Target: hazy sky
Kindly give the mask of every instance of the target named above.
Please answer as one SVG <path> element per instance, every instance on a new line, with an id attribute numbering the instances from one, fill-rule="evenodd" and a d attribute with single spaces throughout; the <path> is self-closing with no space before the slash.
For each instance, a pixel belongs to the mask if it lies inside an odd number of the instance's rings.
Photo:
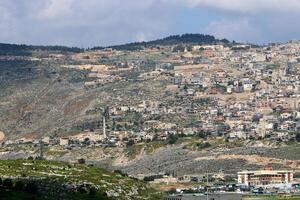
<path id="1" fill-rule="evenodd" d="M 57 44 L 82 47 L 101 46 L 117 44 L 135 41 L 149 40 L 164 37 L 171 34 L 192 33 L 199 33 L 212 34 L 219 38 L 224 38 L 244 42 L 265 43 L 279 41 L 287 41 L 291 39 L 300 39 L 300 0 L 0 0 L 0 43 L 17 43 L 49 45 Z"/>

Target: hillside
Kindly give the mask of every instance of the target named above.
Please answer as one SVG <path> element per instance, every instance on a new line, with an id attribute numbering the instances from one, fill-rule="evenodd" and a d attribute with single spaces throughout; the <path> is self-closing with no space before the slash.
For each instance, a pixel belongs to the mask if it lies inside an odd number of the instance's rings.
<path id="1" fill-rule="evenodd" d="M 299 65 L 292 66 L 287 70 L 282 56 L 290 57 L 285 50 L 289 48 L 295 49 L 291 43 L 286 46 L 254 47 L 239 44 L 234 48 L 230 48 L 234 44 L 216 39 L 213 36 L 186 34 L 181 36 L 171 36 L 164 39 L 143 43 L 132 43 L 128 47 L 142 47 L 142 50 L 133 51 L 97 48 L 79 51 L 57 47 L 44 48 L 13 45 L 2 45 L 3 51 L 14 53 L 0 56 L 0 159 L 21 159 L 38 156 L 40 139 L 45 139 L 44 157 L 49 160 L 75 161 L 82 157 L 89 162 L 116 169 L 120 169 L 131 175 L 158 173 L 165 173 L 171 169 L 182 175 L 186 173 L 202 173 L 209 168 L 215 172 L 222 170 L 234 175 L 239 169 L 256 169 L 269 164 L 276 169 L 283 168 L 299 169 L 299 149 L 294 147 L 300 142 L 299 127 L 300 117 L 296 93 L 292 91 L 284 92 L 282 83 L 290 78 L 293 71 L 297 72 Z M 280 57 L 271 62 L 270 52 L 273 47 Z M 110 137 L 103 138 L 103 115 L 106 120 L 106 130 Z M 183 46 L 183 50 L 173 50 L 178 46 Z M 260 72 L 257 78 L 252 68 Z M 285 77 L 283 81 L 277 81 L 281 76 Z M 269 95 L 274 101 L 268 103 Z M 24 51 L 30 54 L 20 56 Z M 254 64 L 248 66 L 252 59 Z M 277 154 L 282 150 L 285 154 Z M 289 155 L 295 156 L 288 159 Z"/>
<path id="2" fill-rule="evenodd" d="M 55 127 L 59 129 L 61 127 L 69 123 L 66 121 L 73 120 L 64 114 L 62 107 L 67 106 L 69 101 L 85 93 L 81 79 L 84 78 L 84 72 L 73 70 L 67 70 L 57 67 L 57 64 L 49 64 L 48 62 L 15 60 L 13 61 L 0 61 L 0 102 L 0 117 L 2 122 L 0 126 L 1 131 L 5 133 L 6 137 L 11 137 L 29 135 L 39 136 L 55 132 Z M 80 117 L 79 112 L 77 117 Z"/>
<path id="3" fill-rule="evenodd" d="M 43 199 L 105 199 L 109 200 L 120 199 L 120 200 L 151 199 L 155 200 L 159 198 L 161 195 L 142 182 L 137 181 L 118 173 L 113 173 L 102 169 L 81 164 L 72 165 L 68 163 L 31 160 L 15 160 L 13 161 L 0 161 L 0 177 L 2 181 L 2 188 L 0 185 L 0 193 L 1 199 L 24 199 L 27 195 L 28 198 Z M 9 193 L 13 195 L 9 198 L 5 198 Z M 8 180 L 12 180 L 13 184 L 8 184 Z M 2 189 L 6 187 L 6 191 Z"/>
<path id="4" fill-rule="evenodd" d="M 83 49 L 78 48 L 74 47 L 56 46 L 40 46 L 26 45 L 8 44 L 4 43 L 0 43 L 0 56 L 27 56 L 31 55 L 33 51 L 47 51 L 66 52 L 76 52 L 78 53 L 83 51 Z"/>
<path id="5" fill-rule="evenodd" d="M 103 47 L 94 47 L 90 50 L 95 50 L 107 48 L 112 48 L 118 50 L 136 50 L 149 47 L 156 46 L 169 46 L 181 44 L 199 44 L 197 45 L 206 44 L 228 44 L 231 42 L 226 39 L 216 39 L 213 35 L 197 34 L 185 34 L 181 35 L 174 35 L 163 38 L 145 42 L 146 41 L 140 42 L 136 42 L 125 44 L 111 46 Z M 72 53 L 79 53 L 84 51 L 84 49 L 75 47 L 57 46 L 59 45 L 53 46 L 42 46 L 34 45 L 14 44 L 0 43 L 0 56 L 26 56 L 30 55 L 35 51 L 49 51 L 53 52 Z"/>
<path id="6" fill-rule="evenodd" d="M 174 45 L 183 44 L 199 44 L 197 45 L 204 44 L 215 44 L 219 43 L 226 44 L 231 43 L 226 39 L 224 39 L 220 40 L 215 38 L 214 36 L 201 34 L 185 34 L 181 35 L 175 35 L 164 38 L 146 42 L 138 42 L 130 43 L 122 45 L 109 46 L 108 48 L 111 48 L 119 50 L 136 50 L 149 47 L 158 46 L 165 46 L 170 45 L 170 46 Z M 93 50 L 99 49 L 103 49 L 103 47 L 94 47 Z"/>

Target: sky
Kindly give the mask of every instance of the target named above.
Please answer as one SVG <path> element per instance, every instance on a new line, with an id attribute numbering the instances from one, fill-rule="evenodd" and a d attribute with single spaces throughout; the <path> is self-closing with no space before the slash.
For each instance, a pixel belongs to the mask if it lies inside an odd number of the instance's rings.
<path id="1" fill-rule="evenodd" d="M 300 0 L 0 0 L 0 43 L 10 43 L 40 45 L 61 45 L 83 47 L 104 46 L 120 44 L 137 41 L 146 41 L 173 35 L 187 33 L 197 33 L 210 34 L 220 39 L 224 38 L 241 42 L 248 42 L 261 44 L 273 42 L 282 42 L 300 39 Z"/>

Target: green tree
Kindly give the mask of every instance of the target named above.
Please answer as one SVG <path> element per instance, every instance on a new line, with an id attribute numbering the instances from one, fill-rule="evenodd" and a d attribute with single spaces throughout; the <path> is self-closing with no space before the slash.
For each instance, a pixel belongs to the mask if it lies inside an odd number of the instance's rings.
<path id="1" fill-rule="evenodd" d="M 23 181 L 22 180 L 18 180 L 15 184 L 15 187 L 14 188 L 19 191 L 22 191 L 23 190 L 25 185 Z"/>
<path id="2" fill-rule="evenodd" d="M 174 134 L 170 134 L 170 136 L 169 134 L 166 140 L 166 143 L 169 144 L 175 144 L 177 142 L 178 138 L 178 136 Z"/>
<path id="3" fill-rule="evenodd" d="M 133 146 L 135 144 L 134 141 L 135 140 L 130 139 L 127 144 L 128 147 Z"/>
<path id="4" fill-rule="evenodd" d="M 3 186 L 9 189 L 12 189 L 13 187 L 13 183 L 11 179 L 7 178 L 8 179 L 4 179 L 3 184 Z"/>
<path id="5" fill-rule="evenodd" d="M 36 194 L 38 190 L 38 187 L 36 183 L 34 182 L 29 182 L 26 184 L 25 191 L 31 194 Z"/>
<path id="6" fill-rule="evenodd" d="M 296 141 L 299 142 L 300 142 L 300 132 L 297 132 L 296 135 Z"/>

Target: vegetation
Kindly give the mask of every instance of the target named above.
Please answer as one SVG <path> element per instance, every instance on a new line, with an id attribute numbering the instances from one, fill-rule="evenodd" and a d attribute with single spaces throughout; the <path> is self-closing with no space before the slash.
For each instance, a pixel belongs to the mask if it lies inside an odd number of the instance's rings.
<path id="1" fill-rule="evenodd" d="M 145 143 L 131 145 L 127 147 L 124 151 L 125 155 L 130 159 L 134 159 L 137 156 L 143 151 L 147 154 L 151 154 L 155 153 L 156 150 L 162 147 L 166 146 L 166 143 L 161 141 L 155 141 L 151 142 Z"/>
<path id="2" fill-rule="evenodd" d="M 12 194 L 13 199 L 33 198 L 38 199 L 62 199 L 143 199 L 155 199 L 160 198 L 160 194 L 149 187 L 149 186 L 142 182 L 137 181 L 117 173 L 110 172 L 97 167 L 93 167 L 82 164 L 71 165 L 66 163 L 45 161 L 29 160 L 4 160 L 0 162 L 0 175 L 3 181 L 0 188 L 0 196 L 3 197 L 8 197 Z"/>
<path id="3" fill-rule="evenodd" d="M 147 42 L 138 42 L 121 45 L 114 46 L 110 46 L 109 48 L 113 48 L 119 50 L 125 50 L 132 51 L 139 50 L 144 48 L 157 46 L 159 45 L 163 46 L 172 45 L 176 45 L 181 43 L 190 44 L 207 44 L 222 43 L 227 44 L 230 42 L 226 39 L 219 40 L 214 37 L 215 36 L 200 34 L 185 34 L 181 35 L 175 35 L 160 39 Z M 95 47 L 91 50 L 103 49 L 103 47 Z"/>
<path id="4" fill-rule="evenodd" d="M 166 144 L 171 144 L 169 145 L 174 144 L 177 142 L 178 138 L 178 136 L 174 134 L 169 134 L 166 140 Z"/>
<path id="5" fill-rule="evenodd" d="M 0 43 L 0 55 L 9 56 L 15 55 L 16 56 L 30 56 L 32 51 L 39 51 L 37 50 L 46 51 L 52 51 L 67 52 L 71 52 L 78 53 L 83 51 L 84 50 L 76 47 L 54 46 L 38 46 L 26 45 L 8 44 Z"/>

